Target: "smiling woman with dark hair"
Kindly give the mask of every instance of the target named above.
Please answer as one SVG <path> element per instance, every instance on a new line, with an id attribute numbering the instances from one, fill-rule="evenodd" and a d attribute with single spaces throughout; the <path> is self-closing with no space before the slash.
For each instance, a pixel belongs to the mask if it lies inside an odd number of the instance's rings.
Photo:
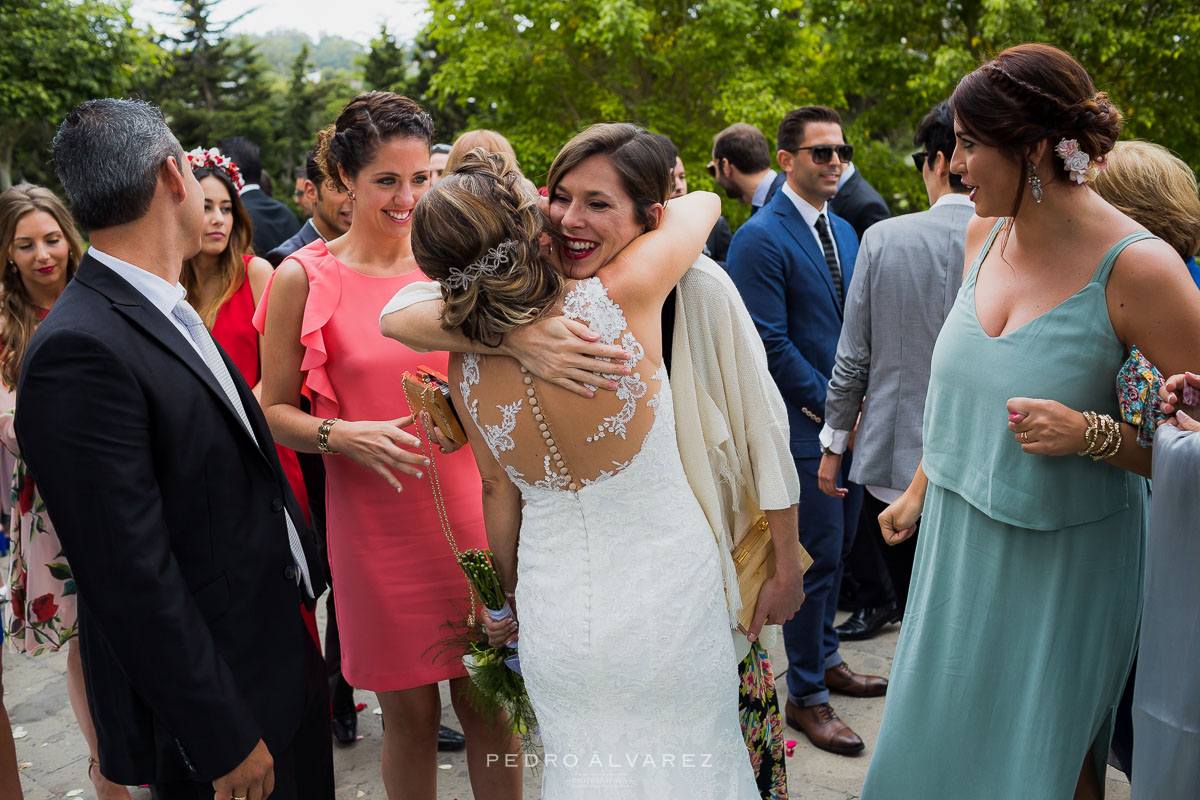
<path id="1" fill-rule="evenodd" d="M 1137 429 L 1120 421 L 1113 381 L 1134 344 L 1167 374 L 1181 371 L 1200 350 L 1200 295 L 1172 249 L 1090 189 L 1118 135 L 1120 113 L 1070 55 L 1049 45 L 1028 44 L 1006 50 L 962 79 L 951 98 L 958 144 L 950 166 L 971 190 L 977 217 L 968 225 L 964 282 L 934 348 L 923 430 L 923 462 L 908 490 L 879 516 L 885 541 L 902 542 L 921 517 L 909 603 L 897 647 L 882 727 L 862 794 L 863 800 L 987 797 L 1056 799 L 1100 798 L 1114 711 L 1132 660 L 1139 621 L 1145 552 L 1147 451 L 1137 446 Z"/>
<path id="2" fill-rule="evenodd" d="M 423 277 L 411 248 L 413 209 L 430 184 L 431 117 L 411 99 L 389 92 L 368 92 L 353 99 L 319 138 L 317 161 L 333 186 L 345 191 L 354 207 L 349 232 L 331 242 L 314 241 L 282 261 L 257 311 L 256 322 L 264 335 L 263 403 L 273 434 L 280 443 L 304 452 L 321 453 L 326 472 L 326 528 L 345 679 L 353 686 L 376 692 L 385 722 L 382 760 L 383 782 L 390 798 L 435 796 L 437 789 L 436 749 L 441 708 L 438 681 L 449 680 L 451 698 L 468 743 L 468 768 L 475 798 L 510 800 L 520 795 L 521 769 L 505 769 L 503 756 L 517 750 L 507 719 L 487 719 L 468 700 L 466 671 L 456 653 L 440 654 L 447 622 L 467 620 L 468 586 L 443 529 L 427 468 L 444 496 L 446 522 L 461 551 L 486 546 L 477 469 L 467 451 L 439 456 L 435 466 L 421 452 L 402 384 L 403 373 L 426 366 L 445 372 L 447 353 L 421 355 L 380 335 L 375 321 L 386 300 L 399 289 Z M 302 392 L 311 399 L 311 414 L 300 409 Z"/>

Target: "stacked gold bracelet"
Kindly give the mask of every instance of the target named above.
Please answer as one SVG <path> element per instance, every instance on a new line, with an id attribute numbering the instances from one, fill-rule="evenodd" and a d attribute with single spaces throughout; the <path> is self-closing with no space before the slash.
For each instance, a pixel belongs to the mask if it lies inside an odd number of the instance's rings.
<path id="1" fill-rule="evenodd" d="M 1088 423 L 1088 427 L 1085 433 L 1085 448 L 1077 453 L 1081 456 L 1090 456 L 1093 461 L 1105 460 L 1114 456 L 1121 448 L 1123 437 L 1119 423 L 1109 415 L 1105 414 L 1101 415 L 1093 411 L 1084 411 L 1083 415 Z"/>
<path id="2" fill-rule="evenodd" d="M 333 425 L 341 420 L 337 418 L 323 420 L 318 428 L 317 437 L 318 449 L 321 454 L 337 454 L 337 452 L 330 449 L 328 443 L 329 434 Z"/>

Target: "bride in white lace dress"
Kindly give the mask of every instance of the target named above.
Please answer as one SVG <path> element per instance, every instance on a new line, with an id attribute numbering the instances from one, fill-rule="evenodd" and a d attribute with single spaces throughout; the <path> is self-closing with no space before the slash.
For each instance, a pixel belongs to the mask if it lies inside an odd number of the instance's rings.
<path id="1" fill-rule="evenodd" d="M 484 506 L 488 535 L 506 591 L 515 587 L 522 667 L 545 747 L 543 798 L 667 798 L 749 800 L 759 797 L 737 716 L 737 678 L 716 542 L 686 479 L 677 450 L 669 386 L 661 362 L 661 306 L 671 288 L 695 260 L 720 210 L 716 196 L 704 192 L 673 200 L 666 222 L 615 255 L 605 251 L 611 229 L 637 217 L 649 228 L 664 211 L 658 203 L 628 211 L 636 196 L 666 196 L 661 190 L 628 191 L 638 181 L 666 180 L 658 144 L 633 125 L 602 125 L 578 135 L 558 156 L 572 160 L 571 181 L 561 181 L 551 202 L 573 234 L 557 244 L 571 257 L 565 280 L 539 244 L 544 219 L 509 158 L 477 152 L 426 194 L 415 210 L 413 248 L 421 268 L 445 287 L 444 326 L 493 345 L 507 332 L 547 313 L 585 322 L 604 341 L 622 346 L 628 357 L 605 376 L 618 386 L 589 400 L 535 378 L 506 356 L 467 354 L 451 360 L 451 384 L 484 480 Z"/>

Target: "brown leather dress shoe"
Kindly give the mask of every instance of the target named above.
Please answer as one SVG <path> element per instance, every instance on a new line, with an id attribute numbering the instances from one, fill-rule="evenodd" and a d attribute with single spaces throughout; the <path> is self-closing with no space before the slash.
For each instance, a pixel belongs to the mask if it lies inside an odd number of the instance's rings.
<path id="1" fill-rule="evenodd" d="M 814 746 L 825 751 L 842 755 L 853 755 L 863 751 L 865 746 L 860 737 L 839 718 L 828 703 L 807 707 L 799 707 L 788 701 L 785 705 L 785 715 L 788 725 L 803 732 Z"/>
<path id="2" fill-rule="evenodd" d="M 854 697 L 874 697 L 886 695 L 888 683 L 886 678 L 875 676 L 862 675 L 854 673 L 844 662 L 825 671 L 824 678 L 827 687 L 830 691 Z"/>

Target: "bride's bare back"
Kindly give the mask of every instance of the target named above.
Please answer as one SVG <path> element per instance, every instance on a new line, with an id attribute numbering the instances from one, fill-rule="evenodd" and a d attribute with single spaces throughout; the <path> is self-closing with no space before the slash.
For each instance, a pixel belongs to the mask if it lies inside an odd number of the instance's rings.
<path id="1" fill-rule="evenodd" d="M 631 322 L 597 276 L 569 286 L 560 303 L 563 316 L 587 323 L 603 342 L 621 345 L 629 354 L 630 375 L 606 375 L 619 385 L 615 392 L 599 391 L 594 398 L 586 399 L 525 373 L 515 360 L 501 356 L 461 355 L 452 361 L 450 378 L 460 413 L 465 410 L 464 424 L 470 417 L 495 458 L 515 484 L 574 492 L 620 472 L 636 457 L 655 420 L 659 394 L 666 373 L 658 358 L 648 357 L 643 341 L 650 345 L 653 356 L 660 350 L 660 331 L 655 324 L 658 317 Z"/>

